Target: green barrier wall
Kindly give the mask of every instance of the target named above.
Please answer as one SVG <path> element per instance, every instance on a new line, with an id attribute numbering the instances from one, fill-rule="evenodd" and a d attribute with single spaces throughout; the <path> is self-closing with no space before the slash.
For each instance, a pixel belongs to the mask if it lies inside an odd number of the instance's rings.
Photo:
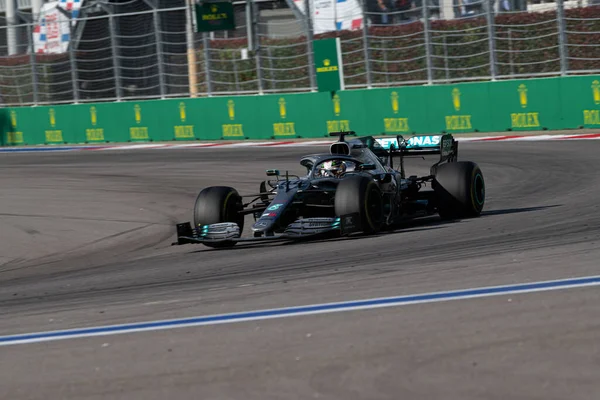
<path id="1" fill-rule="evenodd" d="M 353 130 L 362 135 L 371 134 L 455 133 L 569 129 L 600 127 L 600 76 L 586 76 L 426 86 L 344 91 L 335 93 L 315 93 L 158 100 L 146 101 L 0 109 L 0 128 L 3 132 L 0 145 L 69 144 L 123 142 L 311 138 L 325 137 L 330 131 Z"/>

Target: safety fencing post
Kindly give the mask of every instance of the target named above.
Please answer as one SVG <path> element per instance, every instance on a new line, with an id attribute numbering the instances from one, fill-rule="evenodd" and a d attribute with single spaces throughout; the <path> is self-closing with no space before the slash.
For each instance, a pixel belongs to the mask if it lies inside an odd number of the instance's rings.
<path id="1" fill-rule="evenodd" d="M 153 19 L 155 35 L 156 49 L 157 65 L 159 77 L 159 90 L 161 98 L 164 99 L 165 97 L 165 85 L 164 78 L 165 80 L 163 61 L 163 56 L 161 36 L 161 30 L 160 17 L 158 13 L 158 7 L 154 5 L 153 10 Z"/>
<path id="2" fill-rule="evenodd" d="M 428 84 L 432 84 L 433 80 L 432 52 L 431 33 L 431 28 L 429 16 L 429 7 L 427 3 L 428 0 L 422 0 L 422 13 L 424 34 L 425 46 L 426 60 L 427 74 L 427 78 Z"/>
<path id="3" fill-rule="evenodd" d="M 367 15 L 365 9 L 365 2 L 362 2 L 362 6 L 363 30 L 362 34 L 363 40 L 363 46 L 365 62 L 365 68 L 367 88 L 371 89 L 372 85 L 372 81 L 370 59 L 369 45 L 368 34 L 368 22 Z"/>
<path id="4" fill-rule="evenodd" d="M 115 77 L 115 92 L 117 101 L 121 101 L 122 97 L 122 92 L 120 70 L 118 58 L 118 47 L 116 41 L 116 29 L 113 15 L 110 9 L 105 9 L 108 13 L 109 22 L 109 26 L 113 64 Z"/>
<path id="5" fill-rule="evenodd" d="M 488 3 L 486 15 L 488 34 L 489 57 L 490 67 L 490 72 L 491 80 L 495 80 L 497 75 L 496 68 L 496 54 L 495 27 L 493 4 L 490 0 Z"/>
<path id="6" fill-rule="evenodd" d="M 559 46 L 560 64 L 560 71 L 562 76 L 566 75 L 569 67 L 568 62 L 568 53 L 566 31 L 564 4 L 564 0 L 556 0 L 557 8 L 557 17 Z"/>
<path id="7" fill-rule="evenodd" d="M 317 89 L 314 66 L 314 53 L 313 44 L 314 40 L 313 33 L 312 14 L 312 10 L 310 6 L 310 0 L 305 0 L 306 7 L 305 8 L 306 12 L 305 17 L 305 24 L 307 32 L 307 45 L 309 77 L 310 86 L 313 91 Z"/>
<path id="8" fill-rule="evenodd" d="M 263 94 L 263 73 L 262 62 L 261 58 L 262 48 L 259 36 L 258 23 L 259 15 L 258 8 L 254 0 L 250 0 L 251 22 L 252 20 L 251 31 L 253 32 L 251 40 L 255 51 L 255 57 L 257 76 L 257 88 L 259 94 Z"/>
<path id="9" fill-rule="evenodd" d="M 27 24 L 27 36 L 29 41 L 30 55 L 30 60 L 32 79 L 32 84 L 33 104 L 37 105 L 39 100 L 38 95 L 38 83 L 36 69 L 37 69 L 36 62 L 36 57 L 35 46 L 33 36 L 33 30 L 31 24 Z"/>

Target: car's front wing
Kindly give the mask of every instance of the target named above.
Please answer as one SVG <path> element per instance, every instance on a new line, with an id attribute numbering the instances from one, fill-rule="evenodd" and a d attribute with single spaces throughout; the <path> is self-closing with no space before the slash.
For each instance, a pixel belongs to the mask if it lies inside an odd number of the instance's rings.
<path id="1" fill-rule="evenodd" d="M 193 228 L 190 222 L 177 224 L 177 241 L 173 245 L 228 242 L 234 243 L 245 242 L 282 241 L 309 239 L 326 236 L 340 236 L 360 231 L 360 226 L 358 222 L 358 215 L 352 214 L 334 218 L 312 218 L 300 219 L 287 226 L 283 233 L 270 236 L 254 237 L 241 237 L 241 233 L 238 225 L 234 223 L 222 223 L 207 225 L 203 225 Z"/>

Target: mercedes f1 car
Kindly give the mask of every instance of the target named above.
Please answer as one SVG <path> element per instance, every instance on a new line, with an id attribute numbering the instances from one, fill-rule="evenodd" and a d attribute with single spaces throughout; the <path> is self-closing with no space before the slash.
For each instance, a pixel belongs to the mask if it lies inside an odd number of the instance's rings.
<path id="1" fill-rule="evenodd" d="M 193 222 L 177 223 L 177 244 L 200 243 L 213 248 L 231 247 L 239 242 L 295 240 L 333 235 L 372 234 L 393 227 L 406 220 L 437 214 L 444 219 L 478 217 L 485 203 L 485 186 L 482 171 L 476 163 L 468 161 L 458 161 L 458 143 L 451 134 L 432 136 L 413 136 L 407 139 L 400 136 L 393 138 L 376 138 L 369 136 L 346 140 L 348 136 L 355 136 L 355 132 L 335 132 L 339 139 L 331 145 L 328 153 L 308 155 L 301 158 L 300 163 L 306 170 L 306 176 L 282 174 L 277 170 L 266 170 L 269 179 L 260 183 L 258 193 L 240 195 L 236 189 L 226 186 L 207 187 L 200 192 L 195 202 Z M 426 176 L 406 175 L 404 164 L 405 157 L 432 155 L 440 156 Z M 246 215 L 250 215 L 255 219 L 251 229 L 252 235 L 242 237 Z"/>

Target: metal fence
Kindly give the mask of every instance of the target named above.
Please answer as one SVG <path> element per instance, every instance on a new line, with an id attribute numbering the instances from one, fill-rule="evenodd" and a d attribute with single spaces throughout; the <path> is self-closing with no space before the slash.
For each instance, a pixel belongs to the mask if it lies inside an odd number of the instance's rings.
<path id="1" fill-rule="evenodd" d="M 71 41 L 67 51 L 61 54 L 40 54 L 33 51 L 35 24 L 22 23 L 9 29 L 4 22 L 0 27 L 0 92 L 6 105 L 50 104 L 176 97 L 306 91 L 315 90 L 312 45 L 312 38 L 337 36 L 341 38 L 346 89 L 357 88 L 596 73 L 600 71 L 600 6 L 574 1 L 529 4 L 527 12 L 511 11 L 506 0 L 429 0 L 424 7 L 422 0 L 387 0 L 362 3 L 363 28 L 314 35 L 312 24 L 298 9 L 282 7 L 280 3 L 254 1 L 235 4 L 237 29 L 233 31 L 210 34 L 194 33 L 191 27 L 192 13 L 184 0 L 131 0 L 124 3 L 98 3 L 82 8 L 71 32 Z M 14 49 L 9 53 L 6 36 L 16 37 L 16 55 Z"/>

